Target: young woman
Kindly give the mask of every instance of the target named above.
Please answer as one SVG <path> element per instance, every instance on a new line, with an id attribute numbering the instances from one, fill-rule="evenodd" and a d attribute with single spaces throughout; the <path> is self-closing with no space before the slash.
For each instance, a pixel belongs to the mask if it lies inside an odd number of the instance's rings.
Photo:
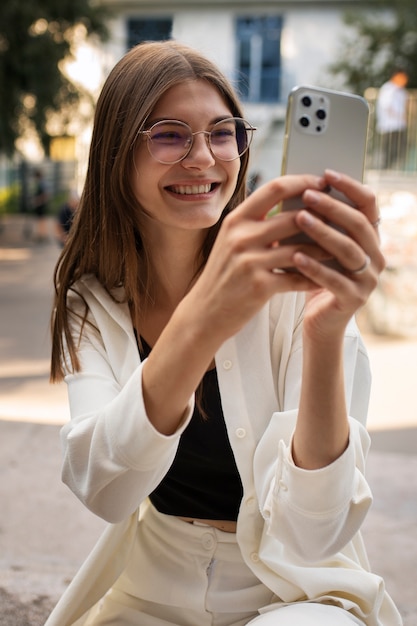
<path id="1" fill-rule="evenodd" d="M 327 171 L 322 178 L 306 175 L 273 180 L 244 200 L 252 127 L 244 118 L 235 94 L 218 69 L 196 52 L 175 42 L 143 44 L 131 50 L 112 70 L 98 102 L 85 187 L 70 237 L 57 265 L 51 378 L 68 382 L 72 421 L 61 430 L 65 451 L 63 479 L 89 509 L 111 524 L 47 622 L 47 626 L 87 625 L 150 626 L 240 626 L 244 624 L 291 626 L 398 625 L 402 622 L 379 577 L 370 572 L 359 532 L 372 498 L 363 473 L 369 440 L 364 428 L 369 390 L 368 359 L 352 316 L 373 290 L 384 264 L 376 230 L 378 214 L 374 196 L 367 188 L 339 173 Z M 301 194 L 307 209 L 265 218 L 281 199 Z M 280 240 L 303 230 L 316 245 L 280 245 Z M 329 184 L 348 195 L 357 210 L 331 198 L 324 191 Z M 320 261 L 335 257 L 344 269 L 338 273 Z M 344 231 L 327 226 L 330 219 Z"/>

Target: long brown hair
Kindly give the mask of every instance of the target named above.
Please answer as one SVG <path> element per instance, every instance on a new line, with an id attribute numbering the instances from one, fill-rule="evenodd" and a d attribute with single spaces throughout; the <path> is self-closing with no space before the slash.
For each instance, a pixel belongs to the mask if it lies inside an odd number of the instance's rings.
<path id="1" fill-rule="evenodd" d="M 186 80 L 205 79 L 217 89 L 229 107 L 233 116 L 243 117 L 241 107 L 232 87 L 216 66 L 195 50 L 173 41 L 143 43 L 133 48 L 120 60 L 109 74 L 97 103 L 85 185 L 69 239 L 58 260 L 54 275 L 55 299 L 52 320 L 52 346 L 51 381 L 61 381 L 64 375 L 64 356 L 66 347 L 73 371 L 81 370 L 75 343 L 69 328 L 68 293 L 83 275 L 92 273 L 110 294 L 115 287 L 123 286 L 126 300 L 139 313 L 146 304 L 152 281 L 145 240 L 141 233 L 141 210 L 131 184 L 135 142 L 140 131 L 162 95 L 170 88 Z M 200 271 L 206 261 L 225 215 L 238 205 L 245 197 L 245 181 L 249 156 L 247 151 L 241 158 L 241 165 L 236 188 L 218 223 L 209 229 L 201 251 Z"/>

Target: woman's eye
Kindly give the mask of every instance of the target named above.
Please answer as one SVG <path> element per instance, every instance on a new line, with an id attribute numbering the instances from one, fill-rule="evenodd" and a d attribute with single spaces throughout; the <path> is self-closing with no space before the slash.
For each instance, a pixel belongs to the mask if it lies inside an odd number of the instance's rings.
<path id="1" fill-rule="evenodd" d="M 215 141 L 226 140 L 230 139 L 235 137 L 235 133 L 234 129 L 230 128 L 220 128 L 222 129 L 217 129 L 212 131 L 211 134 L 211 139 Z"/>
<path id="2" fill-rule="evenodd" d="M 159 143 L 179 143 L 184 141 L 184 136 L 180 133 L 176 131 L 159 131 L 152 136 L 152 140 Z"/>

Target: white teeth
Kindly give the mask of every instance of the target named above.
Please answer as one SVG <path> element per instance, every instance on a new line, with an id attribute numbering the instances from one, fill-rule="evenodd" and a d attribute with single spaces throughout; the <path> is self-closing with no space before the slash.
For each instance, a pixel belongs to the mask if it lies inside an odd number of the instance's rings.
<path id="1" fill-rule="evenodd" d="M 186 195 L 198 194 L 209 193 L 211 189 L 211 184 L 205 184 L 203 185 L 198 185 L 184 186 L 186 185 L 173 186 L 172 188 L 174 192 L 179 194 Z"/>

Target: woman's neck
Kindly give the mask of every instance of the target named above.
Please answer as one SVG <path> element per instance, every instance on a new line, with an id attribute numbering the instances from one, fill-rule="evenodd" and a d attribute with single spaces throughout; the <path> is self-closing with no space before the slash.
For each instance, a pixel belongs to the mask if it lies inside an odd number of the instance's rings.
<path id="1" fill-rule="evenodd" d="M 176 254 L 171 248 L 169 253 L 164 252 L 167 248 L 161 248 L 152 254 L 150 261 L 150 297 L 146 299 L 147 305 L 138 312 L 131 311 L 132 320 L 137 332 L 145 339 L 150 346 L 154 346 L 161 333 L 179 304 L 191 287 L 197 271 L 195 257 L 195 252 L 187 256 L 184 249 Z"/>
<path id="2" fill-rule="evenodd" d="M 150 282 L 152 286 L 152 300 L 158 308 L 174 310 L 190 288 L 198 270 L 198 261 L 203 241 L 202 232 L 195 233 L 187 231 L 179 234 L 162 233 L 148 245 L 149 259 Z"/>

